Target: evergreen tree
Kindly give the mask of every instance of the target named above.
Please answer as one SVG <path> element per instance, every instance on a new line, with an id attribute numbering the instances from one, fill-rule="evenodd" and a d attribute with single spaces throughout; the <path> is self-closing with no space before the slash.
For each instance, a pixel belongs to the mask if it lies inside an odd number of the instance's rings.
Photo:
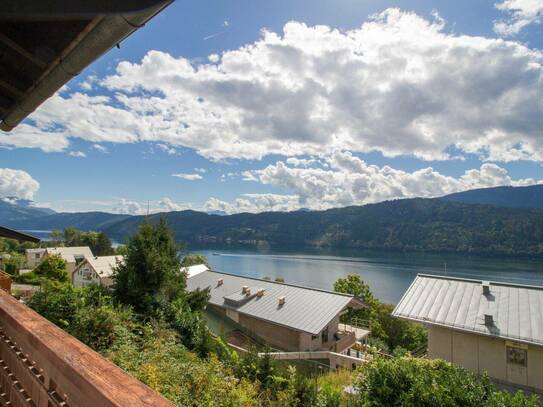
<path id="1" fill-rule="evenodd" d="M 180 261 L 177 248 L 173 235 L 163 218 L 156 225 L 146 222 L 140 226 L 137 233 L 131 238 L 126 246 L 126 252 L 125 261 L 117 266 L 114 276 L 115 284 L 114 292 L 119 301 L 125 304 L 133 306 L 137 312 L 148 315 L 156 313 L 160 307 L 160 304 L 169 303 L 184 296 L 186 281 L 185 277 L 180 271 Z"/>

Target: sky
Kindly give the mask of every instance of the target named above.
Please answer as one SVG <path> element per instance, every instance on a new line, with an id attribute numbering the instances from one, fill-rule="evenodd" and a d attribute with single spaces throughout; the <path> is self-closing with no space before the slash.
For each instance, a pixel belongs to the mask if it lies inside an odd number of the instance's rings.
<path id="1" fill-rule="evenodd" d="M 473 188 L 543 184 L 543 0 L 459 1 L 427 1 L 327 0 L 225 1 L 176 1 L 143 27 L 72 80 L 10 133 L 0 132 L 0 197 L 12 196 L 33 200 L 36 205 L 69 212 L 94 210 L 128 214 L 190 209 L 225 213 L 322 209 L 414 197 L 434 197 Z"/>

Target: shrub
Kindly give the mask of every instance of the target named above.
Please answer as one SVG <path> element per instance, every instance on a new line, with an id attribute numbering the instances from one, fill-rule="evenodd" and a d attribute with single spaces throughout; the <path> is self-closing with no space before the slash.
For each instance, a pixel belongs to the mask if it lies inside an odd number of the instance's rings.
<path id="1" fill-rule="evenodd" d="M 463 406 L 467 407 L 524 406 L 534 407 L 539 406 L 537 397 L 527 398 L 521 394 L 512 395 L 508 393 L 498 391 L 485 376 L 479 378 L 474 374 L 442 360 L 419 359 L 407 357 L 388 359 L 376 358 L 361 369 L 361 374 L 356 383 L 356 387 L 359 392 L 357 405 L 362 406 L 419 407 Z"/>

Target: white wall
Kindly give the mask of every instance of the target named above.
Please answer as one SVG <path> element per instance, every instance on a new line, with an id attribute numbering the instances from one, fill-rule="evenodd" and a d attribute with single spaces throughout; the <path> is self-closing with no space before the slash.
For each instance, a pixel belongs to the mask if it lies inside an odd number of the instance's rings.
<path id="1" fill-rule="evenodd" d="M 543 346 L 518 344 L 502 339 L 461 332 L 441 327 L 430 326 L 428 334 L 428 355 L 433 358 L 441 358 L 479 374 L 486 372 L 489 376 L 500 381 L 533 388 L 543 390 Z M 511 363 L 507 362 L 507 346 L 524 347 L 527 353 L 526 366 Z"/>
<path id="2" fill-rule="evenodd" d="M 100 278 L 88 262 L 84 261 L 73 273 L 72 280 L 74 287 L 82 287 L 94 284 L 100 285 Z"/>

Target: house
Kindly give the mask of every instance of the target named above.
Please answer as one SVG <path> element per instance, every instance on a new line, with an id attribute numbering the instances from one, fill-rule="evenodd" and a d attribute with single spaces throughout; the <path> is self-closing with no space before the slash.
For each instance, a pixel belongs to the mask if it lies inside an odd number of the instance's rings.
<path id="1" fill-rule="evenodd" d="M 351 295 L 318 289 L 223 273 L 207 270 L 194 275 L 187 280 L 187 291 L 210 288 L 209 309 L 238 324 L 242 330 L 276 348 L 288 351 L 307 351 L 326 350 L 341 352 L 351 347 L 358 339 L 355 330 L 340 329 L 340 316 L 350 308 L 359 308 L 365 306 L 360 300 Z"/>
<path id="2" fill-rule="evenodd" d="M 48 256 L 53 255 L 57 255 L 66 261 L 66 270 L 68 273 L 70 279 L 72 279 L 72 275 L 77 265 L 85 259 L 94 257 L 93 253 L 88 246 L 82 246 L 78 247 L 58 247 L 46 248 L 44 255 L 43 254 L 42 259 Z"/>
<path id="3" fill-rule="evenodd" d="M 429 275 L 418 275 L 393 311 L 393 316 L 425 324 L 428 328 L 428 355 L 433 358 L 441 358 L 461 366 L 478 374 L 486 373 L 497 382 L 526 389 L 539 391 L 543 390 L 543 287 L 455 278 Z"/>
<path id="4" fill-rule="evenodd" d="M 207 271 L 209 270 L 208 266 L 204 264 L 197 264 L 199 265 L 195 265 L 186 267 L 181 267 L 180 271 L 184 273 L 187 277 L 188 278 L 193 277 L 193 276 L 202 272 Z"/>
<path id="5" fill-rule="evenodd" d="M 36 267 L 42 260 L 44 255 L 45 255 L 46 249 L 44 248 L 35 248 L 31 249 L 26 249 L 25 251 L 26 265 L 27 267 L 32 269 Z"/>
<path id="6" fill-rule="evenodd" d="M 118 264 L 124 261 L 124 256 L 112 256 L 89 257 L 82 261 L 75 269 L 72 278 L 72 282 L 75 287 L 83 287 L 92 284 L 96 284 L 101 286 L 110 287 L 113 285 L 112 274 L 113 276 L 114 269 Z"/>

